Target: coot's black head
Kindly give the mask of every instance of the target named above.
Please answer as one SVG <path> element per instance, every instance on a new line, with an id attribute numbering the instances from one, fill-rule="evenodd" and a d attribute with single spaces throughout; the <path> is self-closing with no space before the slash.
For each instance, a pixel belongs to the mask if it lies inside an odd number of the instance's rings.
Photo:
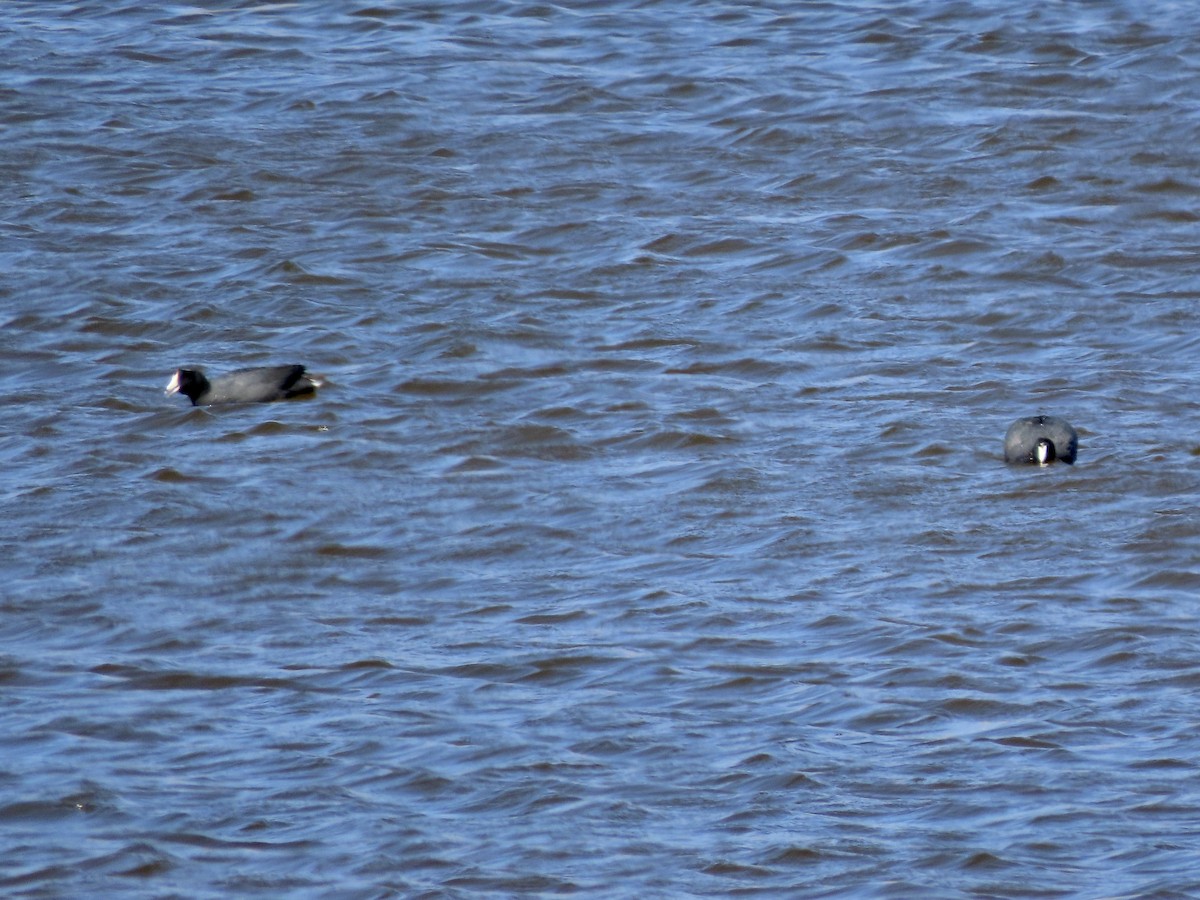
<path id="1" fill-rule="evenodd" d="M 210 384 L 202 371 L 182 368 L 176 371 L 165 390 L 166 394 L 180 393 L 188 397 L 195 406 L 199 399 L 210 388 Z"/>
<path id="2" fill-rule="evenodd" d="M 1033 449 L 1033 457 L 1032 461 L 1039 465 L 1045 466 L 1055 461 L 1057 457 L 1056 448 L 1053 442 L 1046 437 L 1042 437 L 1037 442 Z"/>

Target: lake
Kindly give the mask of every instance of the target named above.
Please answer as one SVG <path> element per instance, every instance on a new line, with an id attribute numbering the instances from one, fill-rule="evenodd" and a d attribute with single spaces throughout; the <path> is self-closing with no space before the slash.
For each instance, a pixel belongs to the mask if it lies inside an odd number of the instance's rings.
<path id="1" fill-rule="evenodd" d="M 0 12 L 0 386 L 8 424 L 0 439 L 0 892 L 9 897 L 1178 897 L 1199 894 L 1200 596 L 1200 238 L 1200 38 L 1188 3 L 918 3 L 443 2 L 416 4 L 6 4 Z M 177 366 L 225 370 L 299 362 L 328 381 L 312 400 L 199 408 L 162 391 Z M 1063 416 L 1080 431 L 1076 465 L 1006 466 L 1001 443 L 1010 421 L 1041 413 Z"/>

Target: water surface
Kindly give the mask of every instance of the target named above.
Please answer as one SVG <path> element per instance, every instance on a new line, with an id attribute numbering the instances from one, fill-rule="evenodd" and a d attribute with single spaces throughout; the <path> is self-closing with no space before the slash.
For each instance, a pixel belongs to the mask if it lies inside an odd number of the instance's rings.
<path id="1" fill-rule="evenodd" d="M 1174 3 L 922 4 L 457 3 L 173 6 L 8 3 L 0 14 L 0 382 L 8 424 L 0 441 L 0 836 L 0 888 L 12 897 L 939 896 L 1182 896 L 1199 893 L 1197 458 L 1197 40 L 1190 6 Z M 161 389 L 181 363 L 224 369 L 300 361 L 330 381 L 316 400 L 196 410 Z M 1070 419 L 1082 434 L 1076 467 L 1007 468 L 1001 442 L 1010 420 L 1044 411 Z"/>

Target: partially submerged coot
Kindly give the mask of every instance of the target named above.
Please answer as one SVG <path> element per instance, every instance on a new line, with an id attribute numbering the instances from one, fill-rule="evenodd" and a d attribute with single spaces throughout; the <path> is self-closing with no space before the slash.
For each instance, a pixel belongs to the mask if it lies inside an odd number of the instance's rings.
<path id="1" fill-rule="evenodd" d="M 194 406 L 234 403 L 269 402 L 313 394 L 322 383 L 319 378 L 305 374 L 305 367 L 301 365 L 278 366 L 249 368 L 235 371 L 210 381 L 201 370 L 181 368 L 176 371 L 165 389 L 166 394 L 180 393 L 188 397 Z"/>
<path id="2" fill-rule="evenodd" d="M 1005 437 L 1005 461 L 1009 463 L 1027 463 L 1045 466 L 1056 460 L 1071 464 L 1076 460 L 1078 440 L 1076 430 L 1064 420 L 1055 416 L 1039 415 L 1018 420 L 1009 427 Z"/>

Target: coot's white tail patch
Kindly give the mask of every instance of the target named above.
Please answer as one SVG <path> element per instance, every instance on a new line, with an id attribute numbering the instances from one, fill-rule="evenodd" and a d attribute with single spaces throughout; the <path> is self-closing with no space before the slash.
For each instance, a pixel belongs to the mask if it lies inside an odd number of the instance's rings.
<path id="1" fill-rule="evenodd" d="M 1054 445 L 1048 440 L 1044 438 L 1038 441 L 1035 450 L 1035 457 L 1037 464 L 1044 466 L 1048 465 L 1055 458 Z"/>

